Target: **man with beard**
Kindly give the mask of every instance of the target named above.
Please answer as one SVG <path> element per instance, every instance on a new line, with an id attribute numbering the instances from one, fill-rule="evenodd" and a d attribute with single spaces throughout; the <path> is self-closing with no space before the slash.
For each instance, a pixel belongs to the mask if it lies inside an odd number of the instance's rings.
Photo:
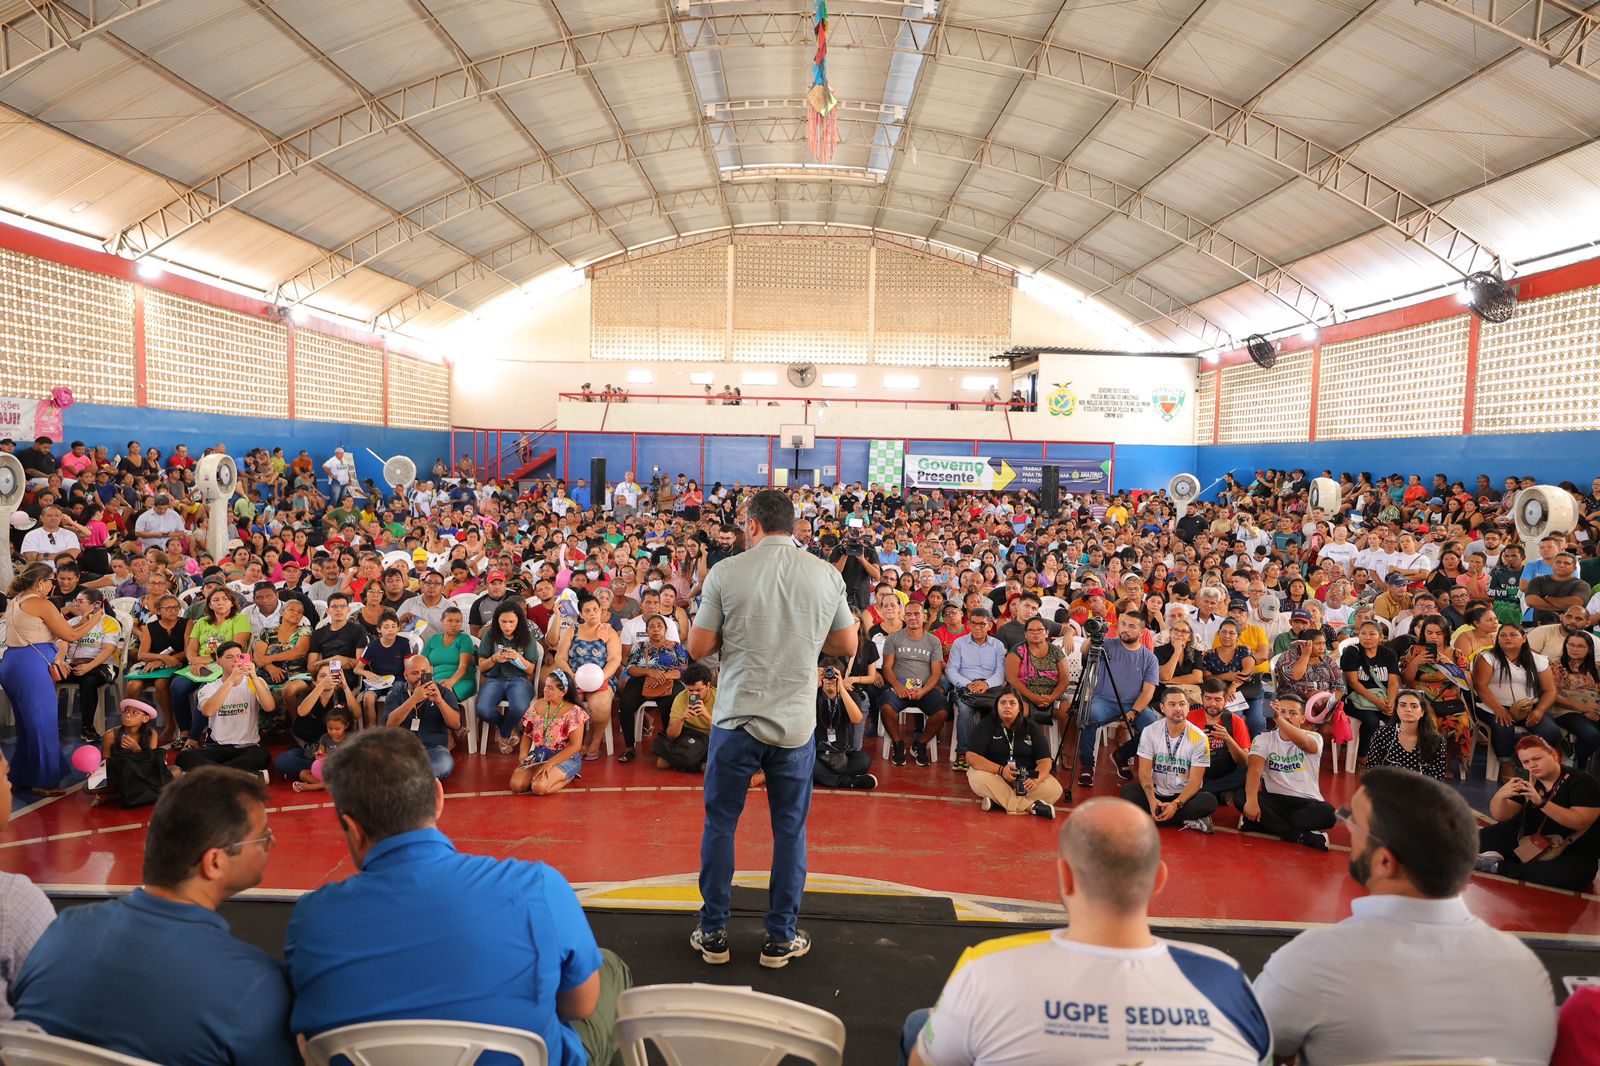
<path id="1" fill-rule="evenodd" d="M 1555 1044 L 1555 1021 L 1550 980 L 1542 963 L 1520 941 L 1473 916 L 1460 894 L 1471 876 L 1479 841 L 1475 818 L 1466 803 L 1444 783 L 1407 770 L 1387 767 L 1368 770 L 1349 806 L 1337 812 L 1351 835 L 1350 875 L 1368 894 L 1352 902 L 1352 917 L 1334 926 L 1308 930 L 1274 953 L 1253 985 L 1274 1034 L 1274 1054 L 1320 1063 L 1418 1059 L 1486 1059 L 1508 1063 L 1544 1063 Z"/>

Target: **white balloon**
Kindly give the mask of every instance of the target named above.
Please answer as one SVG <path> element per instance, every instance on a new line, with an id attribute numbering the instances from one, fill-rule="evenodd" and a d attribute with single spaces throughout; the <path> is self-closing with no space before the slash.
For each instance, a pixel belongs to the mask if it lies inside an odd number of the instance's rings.
<path id="1" fill-rule="evenodd" d="M 589 663 L 578 667 L 575 673 L 575 681 L 580 691 L 587 693 L 599 690 L 605 683 L 604 669 L 596 663 Z"/>

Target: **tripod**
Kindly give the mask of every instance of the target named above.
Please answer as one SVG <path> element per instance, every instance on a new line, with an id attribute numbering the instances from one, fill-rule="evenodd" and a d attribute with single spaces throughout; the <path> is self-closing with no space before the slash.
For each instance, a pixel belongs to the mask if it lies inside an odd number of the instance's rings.
<path id="1" fill-rule="evenodd" d="M 1068 749 L 1070 730 L 1065 726 L 1075 724 L 1080 738 L 1089 727 L 1089 709 L 1102 667 L 1108 665 L 1103 638 L 1092 638 L 1082 666 L 1077 690 L 1068 712 L 1055 755 L 1055 763 L 1059 768 L 1063 749 Z M 1063 799 L 1070 804 L 1076 776 L 1078 744 L 1072 742 L 1063 783 Z M 1112 672 L 1107 674 L 1119 710 L 1125 718 L 1128 712 Z"/>

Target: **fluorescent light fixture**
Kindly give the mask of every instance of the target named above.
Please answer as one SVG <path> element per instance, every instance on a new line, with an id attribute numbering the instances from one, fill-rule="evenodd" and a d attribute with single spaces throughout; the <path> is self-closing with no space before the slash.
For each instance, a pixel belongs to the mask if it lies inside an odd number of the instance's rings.
<path id="1" fill-rule="evenodd" d="M 627 380 L 629 384 L 636 384 L 640 385 L 653 383 L 654 379 L 652 370 L 641 368 L 634 368 L 627 371 Z"/>
<path id="2" fill-rule="evenodd" d="M 821 374 L 821 386 L 828 388 L 856 388 L 858 383 L 858 376 L 854 373 L 835 372 Z"/>
<path id="3" fill-rule="evenodd" d="M 136 273 L 138 277 L 147 280 L 153 280 L 161 277 L 164 273 L 163 268 L 153 260 L 141 259 L 136 262 Z"/>
<path id="4" fill-rule="evenodd" d="M 89 201 L 85 200 L 77 203 L 69 209 L 71 214 L 79 214 L 91 206 Z"/>
<path id="5" fill-rule="evenodd" d="M 308 312 L 304 307 L 296 305 L 290 309 L 289 316 L 292 321 L 298 325 L 303 325 L 310 317 Z"/>
<path id="6" fill-rule="evenodd" d="M 920 388 L 920 379 L 918 375 L 900 374 L 886 374 L 883 379 L 883 388 L 898 390 L 915 390 Z"/>
<path id="7" fill-rule="evenodd" d="M 744 372 L 741 377 L 741 384 L 747 386 L 776 386 L 778 382 L 777 372 Z"/>
<path id="8" fill-rule="evenodd" d="M 691 384 L 704 386 L 714 384 L 714 374 L 710 372 L 693 372 L 689 374 L 688 379 Z"/>
<path id="9" fill-rule="evenodd" d="M 984 391 L 998 386 L 998 377 L 967 376 L 962 378 L 962 390 L 967 391 Z"/>

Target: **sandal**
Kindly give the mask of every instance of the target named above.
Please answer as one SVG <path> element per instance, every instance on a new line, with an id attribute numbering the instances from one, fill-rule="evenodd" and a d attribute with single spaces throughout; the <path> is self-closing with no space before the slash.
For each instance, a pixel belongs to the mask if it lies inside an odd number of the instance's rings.
<path id="1" fill-rule="evenodd" d="M 636 758 L 636 752 L 632 749 L 628 749 L 618 756 L 619 763 L 628 763 L 632 761 Z"/>
<path id="2" fill-rule="evenodd" d="M 517 744 L 516 738 L 513 737 L 509 738 L 503 737 L 498 739 L 498 744 L 499 752 L 503 755 L 507 755 L 511 754 L 515 751 Z"/>
<path id="3" fill-rule="evenodd" d="M 298 793 L 306 791 L 308 786 L 303 781 L 296 780 L 291 784 L 292 790 Z"/>

